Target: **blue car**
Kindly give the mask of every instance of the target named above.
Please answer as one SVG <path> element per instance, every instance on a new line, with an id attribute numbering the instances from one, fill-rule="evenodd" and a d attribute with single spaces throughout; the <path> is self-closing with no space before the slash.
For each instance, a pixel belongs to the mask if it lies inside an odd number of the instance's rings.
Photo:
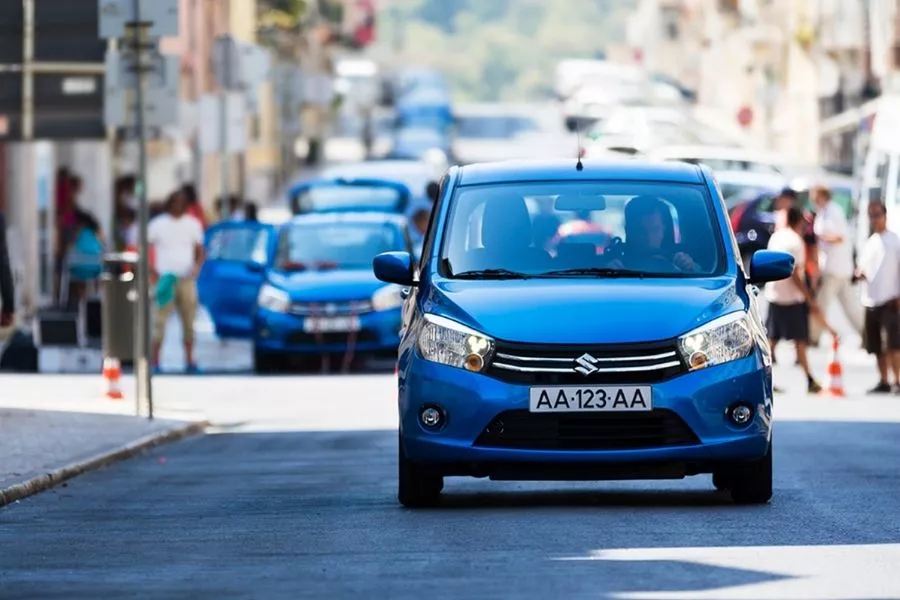
<path id="1" fill-rule="evenodd" d="M 289 203 L 293 214 L 326 213 L 354 211 L 404 214 L 412 198 L 412 192 L 403 183 L 385 178 L 375 178 L 337 179 L 324 178 L 299 182 L 288 190 Z"/>
<path id="2" fill-rule="evenodd" d="M 772 388 L 771 353 L 757 307 L 757 285 L 789 277 L 795 265 L 790 254 L 758 251 L 745 273 L 722 199 L 707 168 L 683 163 L 600 162 L 578 165 L 573 161 L 476 164 L 450 168 L 426 236 L 419 266 L 405 251 L 380 254 L 372 263 L 377 278 L 407 289 L 399 353 L 399 501 L 409 508 L 438 503 L 446 476 L 487 477 L 498 480 L 584 480 L 680 478 L 712 472 L 716 488 L 729 491 L 737 503 L 766 503 L 772 495 Z M 547 201 L 561 222 L 588 214 L 612 235 L 548 252 L 535 242 L 532 207 Z M 676 242 L 675 219 L 682 231 Z"/>
<path id="3" fill-rule="evenodd" d="M 393 251 L 410 252 L 411 244 L 407 222 L 403 216 L 377 213 L 349 212 L 297 216 L 279 226 L 239 222 L 223 223 L 211 228 L 209 254 L 198 283 L 202 298 L 221 337 L 240 337 L 253 339 L 256 372 L 278 372 L 297 359 L 337 355 L 348 357 L 377 354 L 397 355 L 401 319 L 401 287 L 386 285 L 375 278 L 371 269 L 372 259 L 380 253 Z"/>

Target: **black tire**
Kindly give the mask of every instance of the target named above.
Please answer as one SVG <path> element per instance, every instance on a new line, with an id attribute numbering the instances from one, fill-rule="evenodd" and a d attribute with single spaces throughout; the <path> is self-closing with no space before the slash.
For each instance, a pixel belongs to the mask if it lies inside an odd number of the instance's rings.
<path id="1" fill-rule="evenodd" d="M 748 463 L 737 465 L 731 469 L 729 490 L 733 501 L 737 504 L 746 505 L 768 503 L 773 494 L 772 442 L 770 442 L 766 455 L 761 459 Z"/>
<path id="2" fill-rule="evenodd" d="M 398 500 L 405 508 L 423 508 L 435 506 L 439 503 L 441 493 L 443 489 L 443 477 L 423 472 L 422 468 L 409 461 L 406 456 L 400 443 L 398 453 Z"/>
<path id="3" fill-rule="evenodd" d="M 254 348 L 254 372 L 257 374 L 275 374 L 279 372 L 281 368 L 281 360 L 279 356 L 264 352 Z"/>
<path id="4" fill-rule="evenodd" d="M 716 490 L 723 491 L 727 491 L 731 488 L 731 483 L 730 474 L 726 471 L 719 471 L 713 473 L 712 480 L 714 486 Z"/>

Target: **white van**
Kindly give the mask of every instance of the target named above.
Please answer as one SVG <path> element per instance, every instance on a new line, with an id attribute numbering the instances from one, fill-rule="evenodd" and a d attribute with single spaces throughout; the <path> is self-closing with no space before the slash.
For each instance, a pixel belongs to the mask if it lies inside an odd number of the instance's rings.
<path id="1" fill-rule="evenodd" d="M 888 228 L 900 233 L 900 95 L 886 95 L 877 101 L 877 107 L 871 125 L 871 133 L 867 143 L 861 146 L 868 146 L 864 151 L 858 202 L 856 245 L 859 252 L 870 234 L 867 207 L 869 200 L 881 200 L 886 204 Z M 861 123 L 861 130 L 867 127 L 868 123 Z"/>

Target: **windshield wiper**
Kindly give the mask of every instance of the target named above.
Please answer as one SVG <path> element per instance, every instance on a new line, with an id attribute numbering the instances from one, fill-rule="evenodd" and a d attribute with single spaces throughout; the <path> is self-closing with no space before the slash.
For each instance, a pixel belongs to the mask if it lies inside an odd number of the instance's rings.
<path id="1" fill-rule="evenodd" d="M 491 269 L 471 270 L 453 274 L 453 277 L 460 279 L 527 279 L 533 277 L 533 275 L 509 270 L 507 269 L 498 268 L 496 269 Z"/>
<path id="2" fill-rule="evenodd" d="M 540 274 L 541 277 L 559 277 L 585 275 L 590 275 L 608 277 L 637 277 L 642 278 L 648 275 L 642 271 L 621 268 L 601 267 L 589 267 L 587 268 L 575 268 L 549 271 Z"/>

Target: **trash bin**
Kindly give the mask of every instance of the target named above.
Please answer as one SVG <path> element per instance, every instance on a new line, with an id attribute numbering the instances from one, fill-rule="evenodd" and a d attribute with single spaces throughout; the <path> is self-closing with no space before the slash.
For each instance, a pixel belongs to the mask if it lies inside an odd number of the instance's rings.
<path id="1" fill-rule="evenodd" d="M 102 346 L 104 356 L 118 359 L 122 363 L 133 363 L 135 346 L 136 311 L 136 275 L 138 259 L 136 253 L 126 252 L 105 255 L 103 259 L 103 271 L 100 278 L 102 309 Z"/>

